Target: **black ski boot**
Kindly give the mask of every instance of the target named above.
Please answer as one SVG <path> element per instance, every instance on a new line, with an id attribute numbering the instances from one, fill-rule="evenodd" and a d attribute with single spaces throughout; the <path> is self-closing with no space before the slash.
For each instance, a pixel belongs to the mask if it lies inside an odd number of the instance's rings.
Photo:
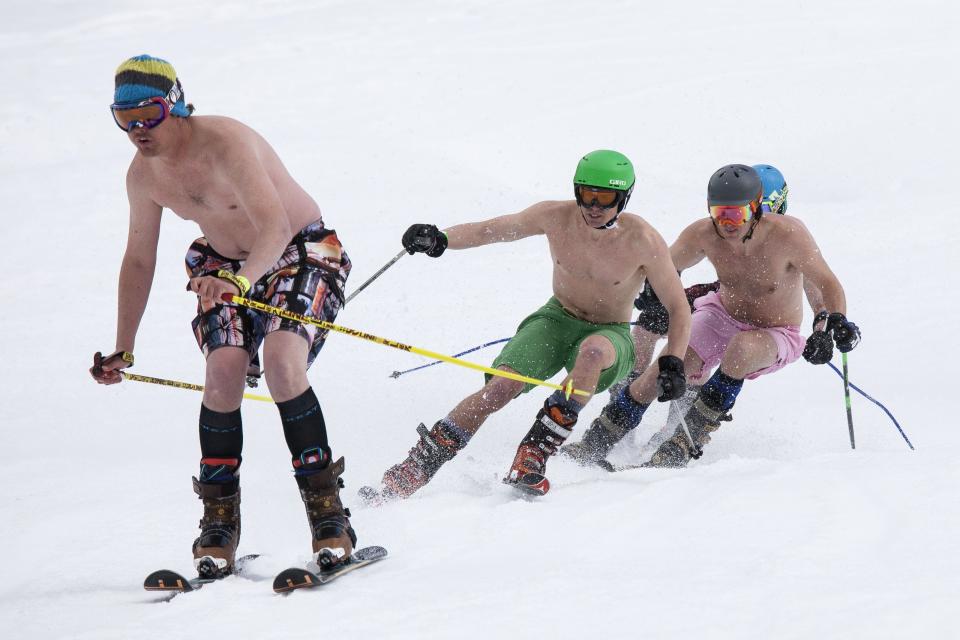
<path id="1" fill-rule="evenodd" d="M 721 421 L 728 421 L 732 419 L 729 413 L 711 408 L 701 398 L 697 398 L 672 436 L 660 445 L 651 458 L 644 466 L 653 467 L 669 467 L 678 468 L 687 466 L 691 459 L 698 459 L 702 456 L 703 448 L 711 439 L 710 434 L 718 429 Z"/>
<path id="2" fill-rule="evenodd" d="M 349 559 L 356 545 L 357 537 L 349 521 L 350 513 L 349 509 L 343 507 L 338 492 L 345 486 L 341 476 L 345 467 L 345 461 L 342 457 L 318 472 L 296 478 L 305 507 L 312 535 L 312 547 L 315 561 L 323 568 L 331 567 Z"/>
<path id="3" fill-rule="evenodd" d="M 614 403 L 606 405 L 599 416 L 593 420 L 580 442 L 572 443 L 561 448 L 561 453 L 572 458 L 583 466 L 597 465 L 607 467 L 606 458 L 611 449 L 625 437 L 632 429 L 630 425 L 623 424 L 623 415 Z"/>
<path id="4" fill-rule="evenodd" d="M 228 483 L 214 483 L 202 482 L 193 477 L 193 490 L 204 503 L 204 515 L 200 522 L 201 534 L 193 543 L 194 564 L 201 577 L 210 578 L 222 577 L 233 572 L 236 552 L 241 532 L 239 479 L 235 478 Z"/>

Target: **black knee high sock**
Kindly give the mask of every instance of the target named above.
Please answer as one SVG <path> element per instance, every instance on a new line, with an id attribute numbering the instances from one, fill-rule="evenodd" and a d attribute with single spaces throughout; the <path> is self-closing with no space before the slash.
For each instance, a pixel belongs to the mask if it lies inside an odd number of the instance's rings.
<path id="1" fill-rule="evenodd" d="M 324 418 L 318 401 L 312 389 L 308 387 L 306 391 L 299 396 L 290 400 L 277 403 L 287 444 L 292 456 L 293 465 L 297 475 L 308 475 L 324 468 L 329 464 L 331 453 L 328 443 Z"/>
<path id="2" fill-rule="evenodd" d="M 243 438 L 241 413 L 240 409 L 230 412 L 216 412 L 201 404 L 199 423 L 199 436 L 201 451 L 200 481 L 210 483 L 226 483 L 234 481 L 242 459 Z"/>

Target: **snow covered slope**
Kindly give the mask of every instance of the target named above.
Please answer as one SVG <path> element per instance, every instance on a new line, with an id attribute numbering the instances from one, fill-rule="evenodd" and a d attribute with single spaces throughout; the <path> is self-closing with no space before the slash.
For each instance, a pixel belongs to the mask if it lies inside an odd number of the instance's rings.
<path id="1" fill-rule="evenodd" d="M 954 542 L 960 524 L 957 420 L 953 406 L 958 226 L 956 196 L 958 9 L 950 3 L 692 1 L 668 3 L 470 0 L 438 1 L 72 2 L 6 0 L 0 25 L 0 169 L 3 369 L 0 373 L 0 538 L 6 551 L 0 587 L 0 635 L 5 638 L 266 637 L 429 638 L 463 637 L 942 638 L 951 636 L 960 562 Z M 444 365 L 392 380 L 388 373 L 424 362 L 416 356 L 333 335 L 310 375 L 324 408 L 336 453 L 347 456 L 346 493 L 362 543 L 388 546 L 392 557 L 323 590 L 278 598 L 269 589 L 273 573 L 308 557 L 308 534 L 274 407 L 245 404 L 243 552 L 260 552 L 249 579 L 236 578 L 162 605 L 139 587 L 144 575 L 162 566 L 187 570 L 200 507 L 189 485 L 197 465 L 196 422 L 199 394 L 134 383 L 99 388 L 86 373 L 93 351 L 113 348 L 116 277 L 126 235 L 125 171 L 133 150 L 108 116 L 114 68 L 126 57 L 146 52 L 172 60 L 198 113 L 232 115 L 262 132 L 321 207 L 353 258 L 355 287 L 398 251 L 401 232 L 412 222 L 451 224 L 518 210 L 537 200 L 569 197 L 575 161 L 592 148 L 617 148 L 633 158 L 639 178 L 629 209 L 649 219 L 669 241 L 702 211 L 706 180 L 721 164 L 771 162 L 783 170 L 791 187 L 790 215 L 802 216 L 846 288 L 851 318 L 863 328 L 864 342 L 850 355 L 851 379 L 890 407 L 917 446 L 911 453 L 878 407 L 854 398 L 858 450 L 849 451 L 839 378 L 802 362 L 746 386 L 734 422 L 719 432 L 704 459 L 688 470 L 605 473 L 551 461 L 552 493 L 536 503 L 515 499 L 499 481 L 544 395 L 532 392 L 492 418 L 467 449 L 415 499 L 377 509 L 359 506 L 353 492 L 405 456 L 420 421 L 430 424 L 481 383 L 478 374 Z M 505 335 L 550 293 L 546 242 L 537 238 L 442 257 L 406 256 L 340 314 L 339 323 L 448 354 Z M 137 344 L 137 372 L 200 383 L 203 363 L 189 329 L 195 299 L 184 291 L 183 254 L 198 228 L 169 214 L 162 233 L 157 278 Z M 712 273 L 703 265 L 683 275 L 688 285 Z M 658 406 L 641 433 L 648 435 L 666 415 Z M 599 398 L 582 415 L 586 425 L 603 406 Z M 636 456 L 638 441 L 617 452 L 626 461 Z M 472 356 L 488 364 L 496 348 Z"/>

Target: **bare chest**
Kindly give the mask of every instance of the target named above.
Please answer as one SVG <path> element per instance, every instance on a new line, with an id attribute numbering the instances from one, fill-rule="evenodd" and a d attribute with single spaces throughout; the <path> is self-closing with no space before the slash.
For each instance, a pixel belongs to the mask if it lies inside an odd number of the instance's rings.
<path id="1" fill-rule="evenodd" d="M 232 186 L 211 167 L 201 163 L 190 163 L 176 169 L 155 172 L 152 187 L 154 200 L 160 205 L 173 211 L 181 217 L 197 221 L 236 212 L 240 209 L 239 199 Z"/>
<path id="2" fill-rule="evenodd" d="M 640 265 L 636 257 L 621 243 L 585 243 L 561 237 L 548 237 L 555 272 L 558 276 L 574 279 L 592 286 L 607 287 L 627 285 L 635 280 L 638 286 L 643 274 L 638 273 Z"/>
<path id="3" fill-rule="evenodd" d="M 707 257 L 713 265 L 722 284 L 729 289 L 738 291 L 744 295 L 756 297 L 774 294 L 779 290 L 795 288 L 800 280 L 800 273 L 788 258 L 773 251 L 771 247 L 764 247 L 760 250 L 746 253 L 726 247 L 720 247 L 707 251 Z"/>

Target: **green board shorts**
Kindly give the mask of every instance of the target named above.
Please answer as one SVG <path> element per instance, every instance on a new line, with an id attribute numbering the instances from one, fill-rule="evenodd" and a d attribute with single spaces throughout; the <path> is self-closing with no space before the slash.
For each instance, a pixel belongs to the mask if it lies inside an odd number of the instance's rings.
<path id="1" fill-rule="evenodd" d="M 610 340 L 616 351 L 616 360 L 614 364 L 601 372 L 595 393 L 600 393 L 627 375 L 634 369 L 635 351 L 628 323 L 615 323 L 595 324 L 576 318 L 563 308 L 556 298 L 551 297 L 546 304 L 522 321 L 514 337 L 508 342 L 492 364 L 494 368 L 505 365 L 523 375 L 546 381 L 562 369 L 572 371 L 583 339 L 593 335 L 602 335 Z M 537 385 L 526 384 L 522 393 L 527 392 Z M 493 376 L 486 374 L 487 382 Z"/>

